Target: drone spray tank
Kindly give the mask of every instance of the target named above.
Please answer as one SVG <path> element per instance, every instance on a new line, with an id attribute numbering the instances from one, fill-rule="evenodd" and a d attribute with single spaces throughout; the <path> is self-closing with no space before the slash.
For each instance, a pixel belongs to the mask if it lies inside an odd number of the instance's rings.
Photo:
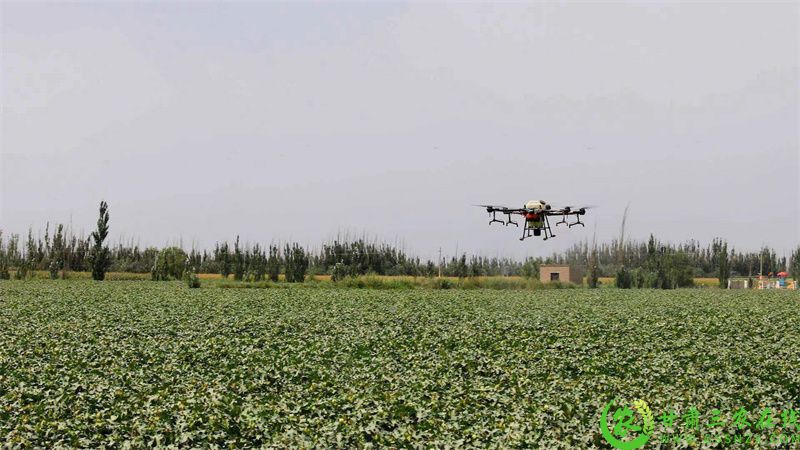
<path id="1" fill-rule="evenodd" d="M 532 200 L 525 203 L 526 214 L 525 212 L 526 229 L 532 229 L 535 236 L 540 236 L 542 227 L 544 226 L 545 217 L 541 212 L 552 209 L 550 208 L 552 207 L 543 200 Z"/>
<path id="2" fill-rule="evenodd" d="M 525 205 L 525 209 L 538 211 L 545 210 L 550 210 L 552 207 L 543 200 L 529 200 Z"/>

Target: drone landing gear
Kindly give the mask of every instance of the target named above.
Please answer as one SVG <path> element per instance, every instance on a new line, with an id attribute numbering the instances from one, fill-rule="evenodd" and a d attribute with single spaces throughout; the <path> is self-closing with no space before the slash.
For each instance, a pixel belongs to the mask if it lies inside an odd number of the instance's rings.
<path id="1" fill-rule="evenodd" d="M 500 220 L 496 218 L 496 211 L 492 211 L 491 214 L 492 214 L 492 218 L 489 222 L 489 226 L 493 223 L 499 223 L 503 224 L 507 227 L 510 223 L 518 227 L 518 223 L 511 220 L 511 214 L 509 213 L 504 213 L 508 216 L 506 221 Z"/>
<path id="2" fill-rule="evenodd" d="M 568 224 L 569 229 L 570 228 L 573 226 L 580 225 L 584 227 L 585 227 L 585 224 L 580 220 L 580 216 L 579 215 L 575 217 L 577 217 L 577 221 L 574 223 Z"/>
<path id="3" fill-rule="evenodd" d="M 562 219 L 558 222 L 555 223 L 556 226 L 563 223 L 563 224 L 567 224 L 568 228 L 570 228 L 573 226 L 580 225 L 585 227 L 585 225 L 580 219 L 580 214 L 578 213 L 572 213 L 577 216 L 576 217 L 577 221 L 573 223 L 569 223 L 566 221 L 566 217 L 570 214 L 568 213 L 562 215 Z"/>
<path id="4" fill-rule="evenodd" d="M 544 233 L 543 241 L 556 236 L 553 233 L 546 214 L 543 218 L 542 225 L 538 227 L 529 227 L 526 220 L 526 225 L 523 229 L 522 237 L 520 238 L 520 242 L 521 241 L 532 236 L 536 237 L 540 236 Z"/>
<path id="5" fill-rule="evenodd" d="M 513 224 L 518 227 L 518 223 L 511 220 L 511 216 L 512 215 L 508 214 L 508 220 L 506 224 L 506 226 L 510 224 Z"/>

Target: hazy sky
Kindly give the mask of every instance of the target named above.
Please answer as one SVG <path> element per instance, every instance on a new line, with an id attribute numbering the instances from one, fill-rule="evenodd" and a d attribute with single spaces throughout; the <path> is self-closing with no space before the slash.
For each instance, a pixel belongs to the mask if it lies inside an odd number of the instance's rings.
<path id="1" fill-rule="evenodd" d="M 434 257 L 438 249 L 515 256 L 548 254 L 596 234 L 603 241 L 617 235 L 624 206 L 630 202 L 629 236 L 645 239 L 651 232 L 667 240 L 727 238 L 736 248 L 755 249 L 766 243 L 784 251 L 800 242 L 800 70 L 800 10 L 797 3 L 636 4 L 246 3 L 17 3 L 2 1 L 2 123 L 0 228 L 9 233 L 41 228 L 46 220 L 91 230 L 101 198 L 110 203 L 112 240 L 134 237 L 149 245 L 178 241 L 203 247 L 239 234 L 247 241 L 295 240 L 315 245 L 342 230 L 401 241 L 418 256 Z M 557 240 L 518 242 L 518 230 L 488 227 L 486 213 L 470 205 L 486 202 L 520 206 L 529 199 L 544 199 L 554 204 L 598 204 L 585 219 L 586 229 L 556 230 Z"/>

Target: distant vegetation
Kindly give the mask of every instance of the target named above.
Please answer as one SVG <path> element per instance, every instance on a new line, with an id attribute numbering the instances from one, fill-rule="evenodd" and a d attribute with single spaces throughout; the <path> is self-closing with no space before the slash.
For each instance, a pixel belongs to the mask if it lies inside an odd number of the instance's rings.
<path id="1" fill-rule="evenodd" d="M 623 235 L 611 242 L 592 245 L 585 241 L 577 243 L 564 252 L 521 261 L 507 258 L 460 254 L 437 261 L 425 260 L 410 255 L 396 245 L 365 238 L 341 238 L 325 243 L 318 249 L 306 248 L 297 243 L 271 244 L 243 244 L 237 236 L 232 245 L 225 241 L 219 242 L 210 250 L 145 247 L 133 242 L 120 242 L 110 247 L 105 244 L 109 231 L 108 205 L 103 201 L 96 229 L 88 239 L 61 224 L 51 228 L 49 222 L 41 235 L 29 229 L 24 241 L 19 234 L 4 235 L 0 229 L 0 279 L 28 279 L 34 270 L 49 271 L 51 278 L 64 277 L 68 271 L 89 271 L 95 279 L 102 280 L 107 272 L 150 273 L 153 280 L 182 279 L 185 272 L 195 274 L 217 273 L 238 281 L 277 281 L 281 273 L 288 282 L 303 282 L 310 275 L 329 275 L 337 282 L 369 274 L 394 276 L 433 277 L 440 274 L 447 277 L 467 278 L 491 276 L 515 276 L 537 278 L 540 264 L 569 264 L 586 268 L 588 286 L 596 285 L 600 277 L 615 277 L 617 286 L 623 288 L 669 288 L 690 286 L 694 277 L 714 277 L 724 286 L 729 277 L 755 277 L 786 270 L 791 272 L 795 279 L 800 278 L 800 246 L 788 258 L 778 257 L 773 249 L 765 247 L 758 252 L 738 252 L 720 238 L 705 246 L 695 241 L 677 244 L 663 242 L 652 236 L 646 243 L 624 239 Z"/>

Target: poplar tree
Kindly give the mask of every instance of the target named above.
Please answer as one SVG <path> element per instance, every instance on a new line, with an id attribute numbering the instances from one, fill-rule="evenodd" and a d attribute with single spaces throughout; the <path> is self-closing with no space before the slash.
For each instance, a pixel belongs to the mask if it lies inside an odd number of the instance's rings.
<path id="1" fill-rule="evenodd" d="M 105 279 L 105 275 L 111 263 L 109 248 L 103 244 L 108 235 L 109 229 L 108 223 L 109 219 L 108 206 L 105 201 L 101 201 L 100 205 L 96 231 L 92 232 L 90 239 L 93 243 L 89 253 L 89 259 L 92 269 L 92 279 L 101 281 Z"/>
<path id="2" fill-rule="evenodd" d="M 270 280 L 274 282 L 277 282 L 279 278 L 280 268 L 281 264 L 279 250 L 276 245 L 270 245 L 269 252 L 269 256 L 267 260 L 267 273 Z"/>
<path id="3" fill-rule="evenodd" d="M 717 271 L 717 275 L 719 282 L 719 288 L 726 288 L 728 280 L 730 277 L 730 265 L 727 246 L 727 243 L 721 239 L 715 239 L 712 244 L 713 257 L 712 258 L 715 263 Z"/>
<path id="4" fill-rule="evenodd" d="M 231 272 L 231 257 L 228 243 L 225 242 L 221 245 L 217 244 L 214 253 L 214 259 L 218 266 L 220 275 L 226 280 Z"/>
<path id="5" fill-rule="evenodd" d="M 242 281 L 244 276 L 245 270 L 245 260 L 244 255 L 241 249 L 239 244 L 240 240 L 238 235 L 237 235 L 234 247 L 233 263 L 233 267 L 234 279 L 238 281 Z"/>
<path id="6" fill-rule="evenodd" d="M 288 243 L 285 246 L 285 250 L 284 254 L 286 261 L 285 271 L 286 281 L 289 282 L 297 282 L 301 283 L 305 281 L 305 277 L 309 264 L 309 259 L 302 247 L 295 243 L 290 247 Z"/>
<path id="7" fill-rule="evenodd" d="M 587 279 L 587 284 L 589 288 L 598 288 L 599 282 L 599 275 L 597 247 L 595 245 L 591 252 L 588 265 L 589 269 Z"/>
<path id="8" fill-rule="evenodd" d="M 48 266 L 51 279 L 58 279 L 58 272 L 64 269 L 64 264 L 65 242 L 63 231 L 63 225 L 59 224 L 54 234 L 52 244 L 50 248 L 50 258 Z"/>
<path id="9" fill-rule="evenodd" d="M 2 230 L 0 230 L 0 280 L 10 279 L 9 266 L 10 254 L 12 253 L 8 250 L 4 249 L 2 234 Z"/>

